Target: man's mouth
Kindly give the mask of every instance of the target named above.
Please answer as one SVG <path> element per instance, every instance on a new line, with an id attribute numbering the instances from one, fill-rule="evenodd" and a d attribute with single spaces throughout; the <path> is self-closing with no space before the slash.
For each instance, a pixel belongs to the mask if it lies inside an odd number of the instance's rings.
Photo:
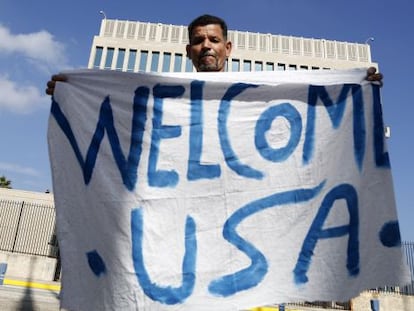
<path id="1" fill-rule="evenodd" d="M 206 53 L 199 56 L 201 57 L 198 59 L 208 58 L 206 57 L 211 57 L 215 58 L 215 55 L 210 53 Z"/>

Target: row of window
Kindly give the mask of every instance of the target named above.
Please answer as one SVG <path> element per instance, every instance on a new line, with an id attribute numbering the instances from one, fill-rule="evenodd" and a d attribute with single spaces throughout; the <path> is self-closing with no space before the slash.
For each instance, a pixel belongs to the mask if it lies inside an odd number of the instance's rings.
<path id="1" fill-rule="evenodd" d="M 233 44 L 235 49 L 258 50 L 265 52 L 271 52 L 287 54 L 320 57 L 325 57 L 331 59 L 335 59 L 368 62 L 370 58 L 367 44 L 352 43 L 328 40 L 307 38 L 256 33 L 237 31 L 228 31 L 229 39 Z M 187 28 L 183 26 L 160 24 L 125 21 L 111 20 L 105 20 L 103 36 L 110 37 L 114 36 L 119 38 L 134 39 L 149 41 L 180 43 L 186 44 L 188 40 Z"/>
<path id="2" fill-rule="evenodd" d="M 133 72 L 140 71 L 147 72 L 145 71 L 158 72 L 160 71 L 165 72 L 193 72 L 193 67 L 191 61 L 182 55 L 184 54 L 176 53 L 173 58 L 171 53 L 163 52 L 161 56 L 159 51 L 151 51 L 130 49 L 128 50 L 120 48 L 120 49 L 96 47 L 95 52 L 95 56 L 93 66 L 95 68 L 113 69 Z M 162 61 L 161 67 L 159 69 L 161 57 Z"/>
<path id="3" fill-rule="evenodd" d="M 250 60 L 243 60 L 242 62 L 238 59 L 231 59 L 231 71 L 233 72 L 248 71 L 252 71 L 252 66 L 254 66 L 254 71 L 268 71 L 283 70 L 311 70 L 309 69 L 315 70 L 320 69 L 320 67 L 304 65 L 289 64 L 269 62 L 264 63 L 261 61 L 254 61 L 254 63 Z M 322 69 L 328 69 L 327 67 Z"/>
<path id="4" fill-rule="evenodd" d="M 182 54 L 165 52 L 141 50 L 129 49 L 130 50 L 122 49 L 96 47 L 93 65 L 94 68 L 114 69 L 119 70 L 133 72 L 141 71 L 144 72 L 191 72 L 194 70 L 191 61 Z M 228 70 L 234 72 L 264 71 L 287 70 L 298 70 L 321 69 L 318 67 L 303 65 L 277 63 L 247 60 L 230 59 L 227 64 Z"/>

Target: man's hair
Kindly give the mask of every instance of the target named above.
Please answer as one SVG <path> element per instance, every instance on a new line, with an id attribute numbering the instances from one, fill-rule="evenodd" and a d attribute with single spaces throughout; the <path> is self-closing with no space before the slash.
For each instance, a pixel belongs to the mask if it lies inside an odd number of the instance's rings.
<path id="1" fill-rule="evenodd" d="M 194 28 L 195 28 L 199 26 L 204 26 L 212 24 L 217 24 L 221 27 L 224 39 L 227 40 L 227 31 L 228 31 L 226 22 L 221 18 L 216 16 L 205 14 L 198 17 L 191 22 L 188 26 L 188 33 L 190 44 L 191 42 L 191 38 Z"/>

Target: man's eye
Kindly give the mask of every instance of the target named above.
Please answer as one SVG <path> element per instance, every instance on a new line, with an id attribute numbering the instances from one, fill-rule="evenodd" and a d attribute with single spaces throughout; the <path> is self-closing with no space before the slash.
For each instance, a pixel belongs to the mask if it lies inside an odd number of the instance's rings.
<path id="1" fill-rule="evenodd" d="M 194 38 L 192 41 L 192 45 L 196 45 L 201 43 L 203 40 L 199 38 Z"/>

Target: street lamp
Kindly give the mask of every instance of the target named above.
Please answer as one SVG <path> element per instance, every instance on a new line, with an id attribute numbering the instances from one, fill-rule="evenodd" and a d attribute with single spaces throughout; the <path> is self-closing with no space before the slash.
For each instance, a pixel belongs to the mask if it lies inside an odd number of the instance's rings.
<path id="1" fill-rule="evenodd" d="M 368 43 L 374 41 L 374 37 L 369 37 L 365 42 L 365 44 L 370 44 Z"/>
<path id="2" fill-rule="evenodd" d="M 105 12 L 101 10 L 99 13 L 102 15 L 103 15 L 104 19 L 106 19 L 107 18 Z"/>

